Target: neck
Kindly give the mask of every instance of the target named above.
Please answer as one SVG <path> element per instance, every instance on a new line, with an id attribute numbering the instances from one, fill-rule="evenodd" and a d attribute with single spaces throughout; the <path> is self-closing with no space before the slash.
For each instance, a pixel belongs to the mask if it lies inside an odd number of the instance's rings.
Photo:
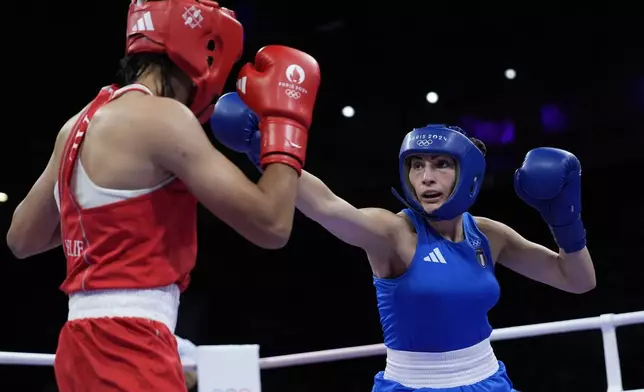
<path id="1" fill-rule="evenodd" d="M 161 96 L 162 94 L 161 87 L 161 83 L 159 79 L 155 73 L 149 72 L 141 76 L 135 83 L 143 85 L 149 89 L 155 96 Z"/>
<path id="2" fill-rule="evenodd" d="M 448 240 L 454 242 L 459 242 L 464 240 L 463 226 L 462 221 L 462 215 L 459 216 L 450 220 L 444 220 L 438 221 L 428 220 L 431 227 L 436 231 L 443 237 Z"/>
<path id="3" fill-rule="evenodd" d="M 170 76 L 166 87 L 165 96 L 177 100 L 186 106 L 192 93 L 192 82 L 187 77 L 182 76 L 178 78 L 173 76 Z M 158 72 L 148 72 L 137 79 L 136 83 L 144 85 L 150 89 L 155 96 L 164 96 L 163 85 L 163 80 Z"/>

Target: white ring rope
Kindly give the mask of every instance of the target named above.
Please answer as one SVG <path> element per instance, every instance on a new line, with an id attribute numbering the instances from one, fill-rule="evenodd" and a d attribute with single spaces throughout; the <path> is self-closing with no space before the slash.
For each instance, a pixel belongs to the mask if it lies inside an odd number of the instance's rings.
<path id="1" fill-rule="evenodd" d="M 563 333 L 597 329 L 602 329 L 608 387 L 608 392 L 622 392 L 621 373 L 615 331 L 616 327 L 635 324 L 644 324 L 644 311 L 628 313 L 616 314 L 606 314 L 596 317 L 585 318 L 496 329 L 492 332 L 491 340 L 496 341 Z M 373 356 L 384 355 L 386 351 L 384 344 L 369 345 L 285 355 L 260 358 L 260 369 L 267 369 L 303 365 Z M 0 365 L 15 365 L 52 366 L 54 361 L 54 354 L 23 353 L 17 352 L 0 352 Z M 189 359 L 183 359 L 184 370 L 196 370 L 196 361 Z M 632 390 L 629 392 L 644 392 L 644 388 L 636 391 Z"/>

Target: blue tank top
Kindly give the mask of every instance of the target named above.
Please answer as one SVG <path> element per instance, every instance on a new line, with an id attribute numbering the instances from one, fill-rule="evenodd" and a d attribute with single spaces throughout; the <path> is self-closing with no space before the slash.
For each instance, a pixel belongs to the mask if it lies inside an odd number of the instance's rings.
<path id="1" fill-rule="evenodd" d="M 492 331 L 487 316 L 488 311 L 497 303 L 500 295 L 500 288 L 495 276 L 488 239 L 478 228 L 471 214 L 463 213 L 463 224 L 465 240 L 457 243 L 444 239 L 428 223 L 425 218 L 409 209 L 404 211 L 414 224 L 418 238 L 415 254 L 407 271 L 402 275 L 392 279 L 374 277 L 379 311 L 386 346 L 395 350 L 421 352 L 445 352 L 469 347 L 489 337 Z"/>

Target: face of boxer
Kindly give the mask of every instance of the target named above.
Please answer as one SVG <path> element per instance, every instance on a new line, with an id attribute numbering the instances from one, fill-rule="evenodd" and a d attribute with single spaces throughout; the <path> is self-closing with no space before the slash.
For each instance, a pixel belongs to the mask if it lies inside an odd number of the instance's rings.
<path id="1" fill-rule="evenodd" d="M 438 208 L 448 199 L 452 192 L 456 180 L 457 166 L 455 159 L 446 155 L 418 155 L 410 157 L 409 168 L 409 177 L 410 183 L 413 187 L 417 198 L 426 212 L 430 213 Z"/>

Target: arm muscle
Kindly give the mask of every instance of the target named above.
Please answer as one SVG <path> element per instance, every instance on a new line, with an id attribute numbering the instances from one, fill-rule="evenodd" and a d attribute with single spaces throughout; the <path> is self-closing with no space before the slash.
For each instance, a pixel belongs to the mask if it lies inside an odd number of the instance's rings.
<path id="1" fill-rule="evenodd" d="M 149 138 L 153 140 L 151 144 L 153 160 L 162 167 L 178 176 L 186 184 L 201 203 L 216 216 L 256 245 L 267 248 L 278 248 L 284 246 L 290 236 L 294 212 L 294 204 L 297 187 L 297 173 L 288 166 L 277 164 L 269 165 L 257 185 L 253 183 L 231 162 L 210 143 L 196 119 L 186 108 L 173 101 L 163 99 L 164 114 L 150 131 Z"/>
<path id="2" fill-rule="evenodd" d="M 301 212 L 324 227 L 324 228 L 344 242 L 363 249 L 370 255 L 388 255 L 393 246 L 393 234 L 402 220 L 390 211 L 377 208 L 368 208 L 358 209 L 332 192 L 321 180 L 309 173 L 303 171 L 300 183 L 296 205 Z"/>
<path id="3" fill-rule="evenodd" d="M 14 212 L 10 228 L 7 234 L 7 243 L 13 254 L 18 258 L 24 258 L 47 251 L 61 244 L 60 231 L 60 217 L 54 196 L 54 190 L 58 175 L 58 170 L 60 158 L 67 136 L 77 117 L 76 115 L 66 123 L 57 136 L 54 149 L 44 170 L 27 195 L 18 206 Z"/>
<path id="4" fill-rule="evenodd" d="M 505 224 L 485 218 L 477 217 L 476 222 L 494 244 L 498 251 L 497 262 L 518 273 L 531 279 L 571 293 L 583 293 L 594 287 L 594 271 L 587 250 L 583 250 L 572 255 L 557 253 L 539 244 L 529 241 Z M 586 268 L 586 264 L 590 264 L 591 268 Z"/>

